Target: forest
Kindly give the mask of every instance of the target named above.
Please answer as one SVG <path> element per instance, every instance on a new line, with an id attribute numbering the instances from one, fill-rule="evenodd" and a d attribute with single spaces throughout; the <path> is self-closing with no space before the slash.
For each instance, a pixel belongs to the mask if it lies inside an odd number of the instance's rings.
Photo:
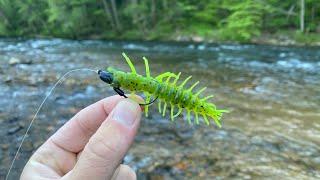
<path id="1" fill-rule="evenodd" d="M 117 39 L 150 40 L 203 40 L 249 42 L 266 34 L 273 35 L 281 34 L 290 35 L 298 41 L 320 41 L 319 35 L 320 31 L 320 0 L 200 0 L 86 0 L 0 0 L 0 37 L 53 37 L 75 39 Z"/>

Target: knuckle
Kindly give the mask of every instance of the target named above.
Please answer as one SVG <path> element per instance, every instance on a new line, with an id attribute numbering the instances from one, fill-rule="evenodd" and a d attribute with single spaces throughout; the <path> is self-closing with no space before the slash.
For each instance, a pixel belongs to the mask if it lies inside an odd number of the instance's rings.
<path id="1" fill-rule="evenodd" d="M 77 118 L 75 122 L 84 134 L 93 134 L 95 131 L 94 130 L 89 128 L 90 126 L 86 123 L 89 121 L 85 121 L 79 118 Z M 82 109 L 81 111 L 83 111 Z"/>

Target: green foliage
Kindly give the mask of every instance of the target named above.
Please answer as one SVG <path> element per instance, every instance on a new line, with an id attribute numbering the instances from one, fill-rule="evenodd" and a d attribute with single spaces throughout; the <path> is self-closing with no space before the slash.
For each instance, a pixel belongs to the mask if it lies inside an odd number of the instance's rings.
<path id="1" fill-rule="evenodd" d="M 311 45 L 315 43 L 319 43 L 320 41 L 320 36 L 317 34 L 308 34 L 307 37 L 304 33 L 297 31 L 295 32 L 286 32 L 286 34 L 290 33 L 292 34 L 291 37 L 293 37 L 296 42 L 302 42 L 304 44 Z"/>
<path id="2" fill-rule="evenodd" d="M 96 3 L 96 1 L 88 0 L 48 0 L 48 7 L 47 12 L 49 16 L 47 20 L 48 25 L 52 31 L 51 33 L 56 36 L 63 37 L 69 37 L 74 38 L 85 37 L 89 34 L 94 34 L 98 32 L 102 32 L 102 28 L 107 28 L 107 22 L 105 21 L 106 17 L 103 12 L 103 9 L 101 8 L 101 4 Z"/>
<path id="3" fill-rule="evenodd" d="M 262 20 L 263 16 L 267 9 L 263 4 L 258 1 L 246 0 L 241 0 L 231 6 L 225 6 L 230 11 L 230 15 L 220 24 L 221 28 L 221 38 L 228 40 L 232 40 L 247 41 L 251 39 L 252 37 L 260 35 L 261 30 L 262 26 Z"/>
<path id="4" fill-rule="evenodd" d="M 14 29 L 17 27 L 17 21 L 14 21 L 14 20 L 17 16 L 15 13 L 17 9 L 17 7 L 15 1 L 5 0 L 0 0 L 0 35 L 9 35 L 9 36 L 17 33 L 18 32 Z"/>
<path id="5" fill-rule="evenodd" d="M 292 1 L 270 0 L 167 0 L 23 0 L 0 0 L 0 36 L 45 36 L 71 38 L 101 38 L 124 39 L 144 39 L 148 40 L 159 39 L 173 39 L 179 36 L 191 37 L 196 36 L 200 36 L 209 39 L 216 39 L 246 42 L 260 35 L 263 31 L 274 33 L 280 30 L 299 30 L 300 0 Z M 320 31 L 320 3 L 316 0 L 305 0 L 305 33 Z"/>
<path id="6" fill-rule="evenodd" d="M 46 12 L 42 10 L 47 8 L 47 4 L 45 1 L 41 0 L 24 0 L 23 2 L 19 3 L 16 4 L 18 9 L 17 14 L 20 15 L 24 15 L 20 17 L 19 18 L 21 24 L 18 24 L 18 27 L 23 26 L 28 27 L 30 28 L 25 28 L 21 29 L 21 34 L 36 34 L 39 32 L 43 32 L 47 30 L 45 24 L 46 26 L 46 21 L 43 20 L 47 19 L 47 17 Z"/>

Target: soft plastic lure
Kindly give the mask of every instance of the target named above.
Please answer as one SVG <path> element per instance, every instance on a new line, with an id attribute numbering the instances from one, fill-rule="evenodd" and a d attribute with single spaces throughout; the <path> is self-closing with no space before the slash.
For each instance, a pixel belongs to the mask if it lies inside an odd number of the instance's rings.
<path id="1" fill-rule="evenodd" d="M 203 98 L 198 97 L 206 88 L 206 86 L 195 93 L 191 92 L 199 82 L 198 81 L 186 90 L 184 87 L 191 78 L 191 76 L 187 77 L 179 86 L 177 83 L 181 73 L 175 74 L 170 72 L 166 72 L 155 77 L 151 77 L 148 61 L 145 57 L 143 57 L 145 65 L 146 76 L 139 75 L 128 56 L 124 53 L 122 53 L 132 72 L 127 72 L 119 71 L 111 67 L 107 68 L 107 71 L 99 70 L 98 73 L 101 80 L 111 85 L 116 92 L 121 96 L 128 98 L 120 88 L 130 90 L 132 95 L 136 92 L 143 92 L 146 98 L 145 103 L 140 105 L 145 105 L 145 115 L 148 116 L 148 106 L 152 104 L 155 100 L 159 98 L 158 108 L 160 113 L 165 116 L 168 103 L 171 108 L 170 116 L 172 121 L 181 113 L 183 109 L 186 109 L 188 122 L 191 124 L 191 112 L 195 113 L 195 123 L 199 125 L 199 113 L 202 117 L 208 126 L 210 123 L 208 116 L 214 120 L 217 126 L 221 127 L 220 119 L 223 113 L 228 111 L 226 110 L 218 110 L 214 104 L 206 101 L 214 96 L 211 95 Z M 174 114 L 175 107 L 178 107 L 178 112 Z M 154 100 L 150 100 L 152 96 Z M 162 108 L 162 102 L 164 103 Z"/>

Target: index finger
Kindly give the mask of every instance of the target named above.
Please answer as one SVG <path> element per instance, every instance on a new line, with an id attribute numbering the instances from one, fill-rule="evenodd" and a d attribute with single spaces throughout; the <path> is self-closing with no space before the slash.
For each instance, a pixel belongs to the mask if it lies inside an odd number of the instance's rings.
<path id="1" fill-rule="evenodd" d="M 50 139 L 53 143 L 61 148 L 70 152 L 77 153 L 81 151 L 84 147 L 90 138 L 100 126 L 102 122 L 106 119 L 108 115 L 116 105 L 124 97 L 117 96 L 112 96 L 101 100 L 85 108 L 79 112 L 69 121 L 56 132 Z"/>

